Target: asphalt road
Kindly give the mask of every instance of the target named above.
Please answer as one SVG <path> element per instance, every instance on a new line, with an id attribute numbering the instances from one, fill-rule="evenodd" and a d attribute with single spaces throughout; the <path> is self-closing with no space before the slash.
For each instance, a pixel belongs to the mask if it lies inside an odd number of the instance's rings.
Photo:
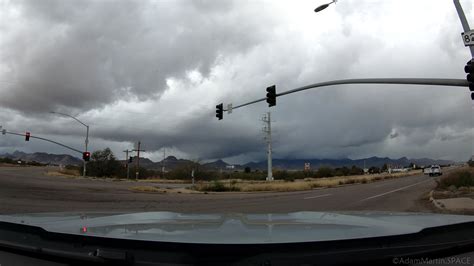
<path id="1" fill-rule="evenodd" d="M 406 177 L 375 182 L 366 184 L 359 184 L 297 192 L 261 193 L 225 193 L 195 194 L 145 193 L 133 192 L 129 188 L 138 184 L 134 182 L 115 182 L 102 180 L 80 179 L 73 179 L 45 175 L 45 168 L 39 167 L 0 167 L 0 214 L 43 212 L 64 212 L 68 211 L 79 212 L 121 212 L 164 211 L 209 213 L 216 212 L 241 212 L 248 213 L 277 212 L 312 211 L 386 211 L 431 212 L 432 208 L 421 198 L 435 186 L 434 178 L 422 175 Z M 147 185 L 140 182 L 139 185 Z"/>

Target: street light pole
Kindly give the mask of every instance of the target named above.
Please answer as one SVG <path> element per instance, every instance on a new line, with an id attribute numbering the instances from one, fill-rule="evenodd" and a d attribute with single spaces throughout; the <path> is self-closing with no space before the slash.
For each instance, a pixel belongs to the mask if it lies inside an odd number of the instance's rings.
<path id="1" fill-rule="evenodd" d="M 89 127 L 90 126 L 86 125 L 86 131 L 85 148 L 86 153 L 88 150 L 88 144 L 89 140 L 88 139 L 89 131 Z M 83 168 L 83 177 L 87 176 L 86 175 L 86 167 L 87 163 L 84 159 L 83 163 L 84 167 Z"/>
<path id="2" fill-rule="evenodd" d="M 459 0 L 453 0 L 455 7 L 462 25 L 464 31 L 466 32 L 470 31 L 470 27 L 466 18 Z M 474 46 L 469 46 L 472 58 L 474 58 Z"/>
<path id="3" fill-rule="evenodd" d="M 86 127 L 86 131 L 85 148 L 85 152 L 89 151 L 88 150 L 88 146 L 89 140 L 88 141 L 89 129 L 89 125 L 86 124 L 81 121 L 75 117 L 71 115 L 63 113 L 50 111 L 50 113 L 69 117 L 75 120 L 79 123 Z M 87 176 L 86 175 L 86 167 L 87 163 L 84 159 L 83 162 L 83 177 Z"/>

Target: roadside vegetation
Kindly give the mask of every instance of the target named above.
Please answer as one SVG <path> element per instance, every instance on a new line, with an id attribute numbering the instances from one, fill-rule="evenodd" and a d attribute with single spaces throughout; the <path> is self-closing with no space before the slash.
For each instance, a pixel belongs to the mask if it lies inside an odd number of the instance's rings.
<path id="1" fill-rule="evenodd" d="M 437 181 L 437 185 L 436 189 L 432 191 L 430 195 L 434 199 L 438 200 L 442 199 L 463 198 L 474 198 L 474 163 L 471 161 L 469 161 L 467 166 L 461 168 L 447 173 L 439 178 Z"/>
<path id="2" fill-rule="evenodd" d="M 437 185 L 437 189 L 457 189 L 463 187 L 467 188 L 474 187 L 474 164 L 469 164 L 470 166 L 451 172 L 440 178 Z"/>
<path id="3" fill-rule="evenodd" d="M 215 180 L 210 182 L 202 181 L 197 183 L 194 187 L 195 190 L 205 192 L 218 192 L 233 191 L 250 192 L 269 191 L 282 192 L 295 191 L 310 190 L 316 188 L 322 188 L 333 187 L 350 184 L 361 184 L 373 182 L 410 175 L 419 174 L 421 171 L 415 171 L 410 173 L 402 173 L 390 174 L 386 173 L 367 175 L 345 176 L 338 176 L 315 178 L 310 178 L 298 179 L 290 182 L 283 180 L 276 180 L 272 182 L 245 180 L 237 180 L 233 179 L 229 180 Z"/>
<path id="4" fill-rule="evenodd" d="M 297 171 L 275 170 L 273 174 L 275 181 L 266 183 L 267 171 L 253 170 L 248 167 L 241 171 L 212 171 L 204 168 L 197 162 L 192 162 L 161 175 L 161 171 L 157 171 L 140 168 L 140 181 L 147 182 L 172 183 L 191 183 L 191 172 L 195 173 L 193 190 L 204 192 L 229 192 L 284 191 L 308 190 L 321 187 L 331 187 L 350 184 L 362 184 L 397 177 L 420 173 L 420 171 L 412 171 L 408 173 L 398 173 L 388 174 L 386 165 L 380 168 L 372 167 L 368 169 L 369 173 L 365 174 L 362 168 L 356 166 L 335 168 L 327 167 L 321 167 L 314 171 Z M 91 153 L 91 160 L 87 165 L 87 176 L 94 178 L 112 178 L 126 180 L 126 164 L 116 159 L 111 150 L 108 148 Z M 78 166 L 67 166 L 61 169 L 61 174 L 73 176 L 81 176 L 83 168 Z M 146 192 L 161 192 L 157 187 L 149 186 L 137 186 L 132 190 Z M 130 165 L 130 179 L 134 180 L 136 170 L 135 165 Z"/>

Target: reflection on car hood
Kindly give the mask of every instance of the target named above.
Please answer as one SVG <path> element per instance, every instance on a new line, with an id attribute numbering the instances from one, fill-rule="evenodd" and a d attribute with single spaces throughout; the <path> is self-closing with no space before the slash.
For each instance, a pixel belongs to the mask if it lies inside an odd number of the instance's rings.
<path id="1" fill-rule="evenodd" d="M 394 213 L 372 212 L 329 213 L 325 212 L 297 212 L 285 214 L 188 214 L 168 212 L 142 212 L 144 213 L 110 214 L 51 213 L 8 215 L 0 215 L 0 221 L 36 226 L 52 232 L 114 238 L 172 242 L 224 244 L 284 243 L 351 239 L 415 233 L 425 228 L 474 221 L 474 217 L 459 215 L 446 215 L 423 213 Z"/>

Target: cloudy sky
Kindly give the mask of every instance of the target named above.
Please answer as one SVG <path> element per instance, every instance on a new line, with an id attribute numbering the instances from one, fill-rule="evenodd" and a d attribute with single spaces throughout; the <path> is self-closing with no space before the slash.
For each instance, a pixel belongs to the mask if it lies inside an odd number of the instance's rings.
<path id="1" fill-rule="evenodd" d="M 12 132 L 29 132 L 34 135 L 53 139 L 82 150 L 84 145 L 85 128 L 73 120 L 49 113 L 55 111 L 74 115 L 90 126 L 90 151 L 109 147 L 121 158 L 124 149 L 133 148 L 134 142 L 141 140 L 147 157 L 160 161 L 165 147 L 167 154 L 190 159 L 209 160 L 222 158 L 235 163 L 266 158 L 260 117 L 270 109 L 263 102 L 225 114 L 222 122 L 215 119 L 215 105 L 221 102 L 237 104 L 264 97 L 266 87 L 275 83 L 279 92 L 316 82 L 352 78 L 409 77 L 464 78 L 463 66 L 470 58 L 469 50 L 464 47 L 460 35 L 462 28 L 451 0 L 357 1 L 341 0 L 320 13 L 314 13 L 313 9 L 326 1 L 314 0 L 286 1 L 203 0 L 199 1 L 121 1 L 0 0 L 0 125 Z M 271 108 L 273 119 L 274 156 L 278 158 L 329 158 L 379 156 L 466 160 L 473 153 L 474 125 L 472 104 L 467 88 L 387 85 L 344 85 L 311 90 L 278 98 L 276 107 Z M 17 150 L 75 154 L 61 147 L 36 140 L 26 142 L 20 136 L 0 136 L 0 153 Z M 461 1 L 472 26 L 473 1 Z"/>

